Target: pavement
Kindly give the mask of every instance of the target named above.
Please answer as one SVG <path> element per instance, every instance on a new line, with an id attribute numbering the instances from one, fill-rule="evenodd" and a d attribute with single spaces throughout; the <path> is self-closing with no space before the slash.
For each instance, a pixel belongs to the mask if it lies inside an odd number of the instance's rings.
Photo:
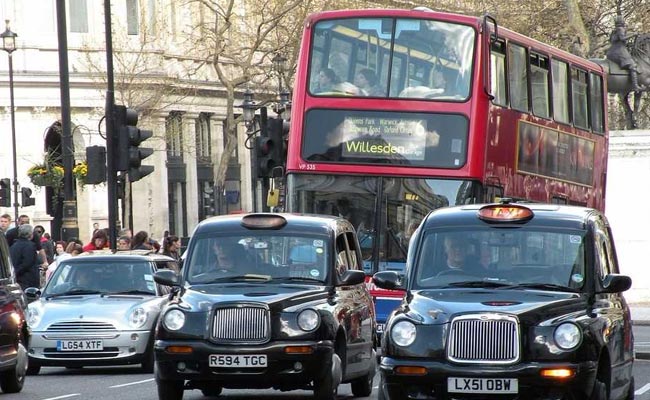
<path id="1" fill-rule="evenodd" d="M 640 327 L 650 327 L 650 303 L 633 303 L 629 305 L 632 319 L 634 326 Z M 635 356 L 637 359 L 650 360 L 650 346 L 648 346 L 648 342 L 640 341 L 635 338 Z M 642 340 L 648 340 L 644 338 L 639 338 Z M 650 328 L 644 328 L 649 330 Z"/>

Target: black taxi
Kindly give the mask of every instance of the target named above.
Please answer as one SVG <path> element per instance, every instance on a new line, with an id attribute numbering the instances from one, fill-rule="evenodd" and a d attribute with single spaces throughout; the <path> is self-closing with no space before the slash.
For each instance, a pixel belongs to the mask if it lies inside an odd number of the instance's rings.
<path id="1" fill-rule="evenodd" d="M 630 312 L 622 293 L 631 286 L 631 278 L 620 274 L 610 226 L 604 215 L 593 209 L 560 205 L 518 204 L 505 200 L 497 204 L 459 206 L 435 210 L 424 219 L 412 238 L 404 277 L 390 270 L 374 274 L 374 284 L 385 289 L 401 288 L 407 290 L 403 302 L 389 317 L 381 346 L 379 399 L 468 399 L 473 398 L 534 399 L 625 399 L 634 397 L 633 366 L 633 339 Z"/>
<path id="2" fill-rule="evenodd" d="M 201 222 L 195 230 L 188 245 L 181 276 L 172 271 L 158 271 L 154 277 L 156 282 L 173 287 L 170 302 L 162 312 L 155 338 L 156 378 L 159 400 L 182 399 L 184 390 L 199 389 L 206 396 L 218 396 L 224 388 L 273 388 L 281 390 L 312 389 L 316 399 L 334 399 L 340 383 L 350 382 L 354 396 L 370 396 L 376 368 L 376 325 L 373 301 L 365 286 L 360 249 L 353 226 L 340 217 L 263 213 L 215 217 Z"/>

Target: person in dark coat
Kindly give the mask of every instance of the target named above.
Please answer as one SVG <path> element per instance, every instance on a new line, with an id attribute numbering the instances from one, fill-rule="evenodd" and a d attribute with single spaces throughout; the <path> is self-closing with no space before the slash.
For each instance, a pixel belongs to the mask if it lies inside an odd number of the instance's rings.
<path id="1" fill-rule="evenodd" d="M 40 287 L 40 278 L 36 247 L 32 240 L 33 234 L 33 227 L 28 224 L 18 226 L 16 239 L 10 249 L 10 254 L 16 277 L 17 282 L 23 290 L 29 287 Z"/>

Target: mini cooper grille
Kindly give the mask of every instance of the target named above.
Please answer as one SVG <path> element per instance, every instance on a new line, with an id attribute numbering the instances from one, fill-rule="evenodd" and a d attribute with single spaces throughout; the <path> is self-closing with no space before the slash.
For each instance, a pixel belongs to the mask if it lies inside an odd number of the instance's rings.
<path id="1" fill-rule="evenodd" d="M 466 363 L 505 364 L 510 364 L 518 361 L 520 353 L 520 340 L 518 319 L 510 316 L 498 314 L 476 314 L 472 315 L 466 315 L 456 318 L 452 321 L 447 351 L 447 356 L 450 361 Z"/>
<path id="2" fill-rule="evenodd" d="M 47 329 L 48 332 L 62 332 L 85 331 L 116 331 L 115 327 L 111 324 L 103 322 L 89 321 L 72 321 L 68 322 L 61 322 L 50 325 Z"/>
<path id="3" fill-rule="evenodd" d="M 215 310 L 214 317 L 212 335 L 213 339 L 220 342 L 235 343 L 262 343 L 270 340 L 270 313 L 266 308 L 258 307 L 245 306 L 243 307 L 238 307 L 220 308 Z"/>

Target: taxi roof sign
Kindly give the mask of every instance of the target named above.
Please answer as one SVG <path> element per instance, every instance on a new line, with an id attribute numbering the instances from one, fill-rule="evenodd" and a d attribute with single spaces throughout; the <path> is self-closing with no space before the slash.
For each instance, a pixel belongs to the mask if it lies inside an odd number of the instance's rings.
<path id="1" fill-rule="evenodd" d="M 251 229 L 279 229 L 287 224 L 287 220 L 283 216 L 275 214 L 250 214 L 243 217 L 241 221 L 241 225 L 246 228 Z"/>
<path id="2" fill-rule="evenodd" d="M 534 214 L 530 208 L 520 205 L 506 203 L 504 204 L 493 204 L 485 206 L 479 209 L 478 214 L 479 219 L 489 222 L 497 223 L 502 222 L 502 223 L 525 222 L 533 218 Z"/>

